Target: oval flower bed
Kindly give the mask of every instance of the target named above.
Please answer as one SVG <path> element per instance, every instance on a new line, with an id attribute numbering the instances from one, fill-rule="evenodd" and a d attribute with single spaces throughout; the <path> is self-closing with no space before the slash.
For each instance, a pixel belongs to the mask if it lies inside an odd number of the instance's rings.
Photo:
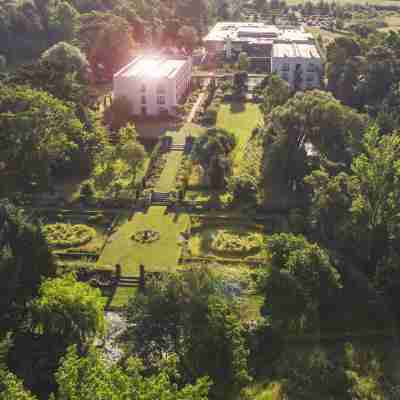
<path id="1" fill-rule="evenodd" d="M 255 233 L 245 234 L 241 235 L 224 230 L 220 230 L 212 236 L 211 244 L 210 247 L 213 252 L 220 253 L 225 253 L 237 256 L 241 255 L 245 255 L 249 253 L 258 252 L 261 248 L 262 239 L 260 234 Z"/>
<path id="2" fill-rule="evenodd" d="M 52 246 L 62 248 L 73 247 L 83 245 L 91 241 L 95 237 L 96 233 L 95 229 L 86 225 L 80 224 L 57 223 L 53 224 L 49 224 L 44 226 L 43 231 L 46 236 L 48 243 Z"/>
<path id="3" fill-rule="evenodd" d="M 139 231 L 134 234 L 131 238 L 135 241 L 142 244 L 146 244 L 151 243 L 158 240 L 160 237 L 160 235 L 158 231 L 148 230 L 142 230 L 144 231 Z"/>

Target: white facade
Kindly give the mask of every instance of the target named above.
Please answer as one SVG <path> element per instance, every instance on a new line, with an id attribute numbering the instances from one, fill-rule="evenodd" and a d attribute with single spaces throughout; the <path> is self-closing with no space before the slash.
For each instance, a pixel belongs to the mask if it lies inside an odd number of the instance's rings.
<path id="1" fill-rule="evenodd" d="M 230 59 L 235 50 L 237 55 L 242 50 L 248 48 L 256 49 L 257 57 L 265 57 L 266 66 L 265 70 L 277 73 L 280 77 L 286 80 L 293 88 L 302 90 L 306 89 L 317 88 L 321 86 L 322 66 L 322 60 L 314 42 L 313 36 L 301 27 L 297 28 L 289 27 L 279 27 L 262 23 L 223 22 L 216 25 L 203 40 L 207 49 L 210 54 L 221 52 L 225 52 L 225 56 Z"/>
<path id="2" fill-rule="evenodd" d="M 190 84 L 192 69 L 192 61 L 190 57 L 186 57 L 150 56 L 145 55 L 137 57 L 130 63 L 124 67 L 114 75 L 113 82 L 114 98 L 125 97 L 131 102 L 133 116 L 155 116 L 168 114 L 173 115 L 175 108 L 186 91 Z"/>
<path id="3" fill-rule="evenodd" d="M 271 71 L 277 74 L 289 83 L 292 88 L 303 90 L 317 88 L 321 87 L 322 66 L 322 62 L 318 52 L 314 44 L 310 43 L 296 43 L 295 42 L 282 42 L 274 43 L 271 60 Z"/>

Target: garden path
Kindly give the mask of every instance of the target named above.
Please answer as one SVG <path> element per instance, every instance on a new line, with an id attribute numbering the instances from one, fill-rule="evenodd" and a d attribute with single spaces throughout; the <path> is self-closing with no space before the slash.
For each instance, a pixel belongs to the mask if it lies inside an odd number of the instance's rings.
<path id="1" fill-rule="evenodd" d="M 144 265 L 147 271 L 176 270 L 181 252 L 181 233 L 186 230 L 190 221 L 188 214 L 167 213 L 167 207 L 152 205 L 146 213 L 138 212 L 128 221 L 124 224 L 109 238 L 109 242 L 100 256 L 98 265 L 114 265 L 118 264 L 122 267 L 121 278 L 139 276 L 139 265 Z M 206 94 L 202 91 L 187 118 L 186 123 L 180 130 L 171 134 L 173 139 L 164 168 L 155 187 L 155 192 L 168 193 L 174 189 L 176 178 L 183 156 L 186 137 L 191 131 L 191 123 Z M 110 307 L 120 307 L 126 304 L 127 300 L 138 289 L 135 287 L 117 286 Z M 160 234 L 160 238 L 154 242 L 145 244 L 133 241 L 132 237 L 135 233 L 144 230 L 154 230 Z"/>

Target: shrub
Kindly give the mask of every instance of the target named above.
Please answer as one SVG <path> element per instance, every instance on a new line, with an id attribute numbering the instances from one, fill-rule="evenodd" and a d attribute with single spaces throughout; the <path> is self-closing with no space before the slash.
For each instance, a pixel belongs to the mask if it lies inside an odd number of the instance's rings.
<path id="1" fill-rule="evenodd" d="M 94 198 L 95 194 L 95 190 L 92 181 L 88 180 L 83 183 L 80 189 L 80 199 L 85 202 L 90 203 Z"/>
<path id="2" fill-rule="evenodd" d="M 97 213 L 88 217 L 88 222 L 93 223 L 99 223 L 104 222 L 105 218 L 104 214 L 100 212 L 98 213 Z"/>
<path id="3" fill-rule="evenodd" d="M 55 247 L 64 248 L 78 246 L 85 244 L 89 242 L 95 237 L 96 233 L 95 229 L 83 224 L 75 224 L 75 225 L 64 223 L 56 223 L 54 224 L 49 224 L 44 226 L 43 231 L 50 245 Z"/>
<path id="4" fill-rule="evenodd" d="M 210 125 L 215 125 L 217 120 L 218 109 L 215 107 L 210 107 L 205 113 L 203 117 L 203 122 Z"/>
<path id="5" fill-rule="evenodd" d="M 257 203 L 257 183 L 256 179 L 252 176 L 247 174 L 243 174 L 243 175 L 231 177 L 228 186 L 229 190 L 232 194 L 234 199 L 238 202 Z"/>
<path id="6" fill-rule="evenodd" d="M 219 230 L 212 238 L 211 244 L 211 248 L 214 252 L 221 253 L 228 253 L 234 255 L 241 255 L 259 251 L 261 249 L 262 239 L 261 235 L 256 233 L 247 234 L 243 234 L 243 235 L 226 231 L 227 230 Z"/>

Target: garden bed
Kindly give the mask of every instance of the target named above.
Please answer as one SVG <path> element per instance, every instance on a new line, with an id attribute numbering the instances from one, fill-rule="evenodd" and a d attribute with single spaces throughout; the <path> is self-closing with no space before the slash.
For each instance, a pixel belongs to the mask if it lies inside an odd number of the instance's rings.
<path id="1" fill-rule="evenodd" d="M 267 258 L 268 255 L 264 245 L 265 235 L 263 225 L 247 224 L 235 224 L 231 222 L 222 225 L 218 224 L 211 225 L 207 224 L 201 225 L 192 229 L 190 238 L 184 256 L 189 257 L 207 257 L 232 260 L 238 259 L 243 261 L 247 260 L 257 262 Z"/>
<path id="2" fill-rule="evenodd" d="M 50 244 L 54 252 L 60 260 L 65 259 L 79 260 L 80 258 L 92 261 L 96 261 L 105 246 L 108 237 L 112 229 L 117 222 L 119 216 L 115 213 L 107 212 L 100 212 L 90 213 L 67 210 L 63 211 L 48 210 L 39 212 L 44 227 L 44 231 L 49 234 Z"/>

